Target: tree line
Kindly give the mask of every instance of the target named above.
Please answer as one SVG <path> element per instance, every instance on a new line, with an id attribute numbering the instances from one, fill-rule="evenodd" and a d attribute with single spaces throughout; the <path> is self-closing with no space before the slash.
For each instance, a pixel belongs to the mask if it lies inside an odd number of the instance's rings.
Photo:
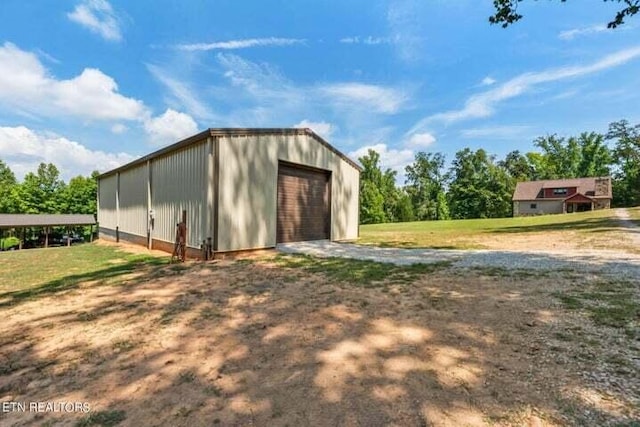
<path id="1" fill-rule="evenodd" d="M 445 168 L 446 158 L 442 153 L 417 152 L 413 163 L 405 168 L 406 177 L 405 186 L 396 186 L 397 172 L 390 169 L 383 170 L 380 164 L 380 154 L 373 150 L 358 159 L 362 165 L 360 197 L 360 220 L 362 224 L 431 220 L 508 217 L 512 215 L 512 196 L 517 182 L 524 181 L 606 176 L 611 176 L 613 181 L 613 206 L 640 206 L 640 125 L 631 125 L 626 119 L 609 124 L 608 133 L 585 132 L 568 138 L 551 135 L 540 137 L 533 142 L 538 151 L 523 153 L 517 150 L 509 152 L 503 159 L 498 159 L 483 149 L 473 150 L 466 148 L 456 153 L 449 167 Z"/>
<path id="2" fill-rule="evenodd" d="M 406 182 L 402 187 L 396 184 L 397 172 L 390 169 L 383 170 L 380 164 L 380 154 L 372 150 L 358 159 L 362 166 L 360 196 L 360 220 L 362 224 L 374 223 L 453 219 L 506 217 L 512 214 L 511 198 L 517 181 L 605 176 L 613 177 L 613 206 L 640 206 L 640 125 L 631 125 L 626 119 L 610 124 L 606 135 L 588 131 L 568 138 L 551 135 L 537 138 L 533 143 L 539 150 L 525 153 L 515 150 L 499 160 L 482 149 L 472 150 L 468 148 L 458 151 L 447 169 L 445 156 L 441 153 L 417 152 L 413 163 L 405 168 Z M 89 176 L 77 176 L 64 183 L 56 165 L 41 163 L 35 172 L 28 172 L 20 183 L 7 164 L 0 159 L 0 213 L 23 213 L 27 214 L 58 213 L 96 214 L 97 170 Z"/>
<path id="3" fill-rule="evenodd" d="M 0 213 L 41 214 L 97 214 L 97 178 L 99 174 L 96 170 L 88 177 L 80 175 L 70 179 L 67 184 L 61 178 L 58 168 L 52 163 L 41 163 L 35 172 L 30 172 L 26 174 L 22 182 L 18 182 L 13 172 L 5 162 L 0 159 Z"/>

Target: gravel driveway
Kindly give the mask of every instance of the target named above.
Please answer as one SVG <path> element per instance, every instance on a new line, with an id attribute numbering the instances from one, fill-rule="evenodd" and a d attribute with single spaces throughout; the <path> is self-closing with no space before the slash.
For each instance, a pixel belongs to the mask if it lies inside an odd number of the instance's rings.
<path id="1" fill-rule="evenodd" d="M 289 253 L 306 254 L 319 257 L 339 257 L 405 265 L 422 263 L 426 264 L 447 261 L 452 262 L 454 267 L 467 268 L 502 268 L 516 270 L 579 270 L 583 272 L 605 274 L 630 279 L 640 279 L 640 255 L 608 250 L 518 251 L 490 250 L 453 250 L 385 248 L 337 242 L 320 241 L 280 244 L 276 247 L 280 252 Z"/>

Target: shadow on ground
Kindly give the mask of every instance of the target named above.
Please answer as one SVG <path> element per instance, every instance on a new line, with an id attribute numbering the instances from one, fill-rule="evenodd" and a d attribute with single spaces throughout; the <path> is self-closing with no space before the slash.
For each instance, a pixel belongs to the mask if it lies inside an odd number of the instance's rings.
<path id="1" fill-rule="evenodd" d="M 633 228 L 618 220 L 610 218 L 592 218 L 590 219 L 581 219 L 562 223 L 544 224 L 537 224 L 517 226 L 506 227 L 499 229 L 491 230 L 491 233 L 522 233 L 533 232 L 556 231 L 566 230 L 594 232 L 623 231 L 637 233 L 640 231 Z"/>
<path id="2" fill-rule="evenodd" d="M 398 267 L 377 271 L 375 277 L 366 276 L 366 264 L 320 265 L 306 258 L 302 267 L 295 258 L 283 257 L 257 262 L 226 262 L 132 269 L 118 266 L 84 276 L 73 276 L 47 284 L 28 294 L 5 294 L 0 329 L 0 401 L 89 401 L 93 414 L 1 413 L 0 424 L 31 425 L 60 422 L 89 426 L 94 422 L 128 425 L 345 425 L 524 425 L 540 421 L 552 425 L 600 425 L 626 420 L 628 397 L 613 385 L 600 391 L 583 376 L 582 370 L 592 362 L 594 348 L 569 345 L 585 331 L 565 330 L 565 335 L 553 338 L 563 312 L 549 297 L 540 279 L 455 274 L 449 270 L 404 271 Z M 610 401 L 594 399 L 605 392 Z M 126 280 L 112 282 L 118 274 Z"/>

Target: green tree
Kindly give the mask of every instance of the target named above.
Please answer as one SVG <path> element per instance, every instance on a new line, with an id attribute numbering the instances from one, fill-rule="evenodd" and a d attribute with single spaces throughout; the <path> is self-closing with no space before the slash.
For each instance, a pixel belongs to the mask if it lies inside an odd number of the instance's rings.
<path id="1" fill-rule="evenodd" d="M 581 159 L 580 150 L 576 140 L 572 137 L 565 145 L 565 139 L 554 135 L 549 135 L 537 138 L 533 144 L 541 149 L 546 162 L 545 169 L 545 173 L 542 179 L 549 179 L 572 178 L 577 177 L 578 166 Z"/>
<path id="2" fill-rule="evenodd" d="M 506 155 L 504 160 L 499 161 L 498 165 L 505 169 L 508 174 L 517 182 L 534 180 L 536 177 L 536 171 L 534 166 L 527 156 L 522 154 L 517 150 L 510 152 Z"/>
<path id="3" fill-rule="evenodd" d="M 531 180 L 538 180 L 551 179 L 555 177 L 555 172 L 551 164 L 549 164 L 547 156 L 544 155 L 538 152 L 528 152 L 525 156 L 532 168 Z"/>
<path id="4" fill-rule="evenodd" d="M 505 28 L 523 18 L 518 12 L 518 5 L 524 0 L 493 0 L 495 14 L 489 17 L 490 24 L 499 24 Z M 623 7 L 617 11 L 615 16 L 607 25 L 608 28 L 615 28 L 623 24 L 626 17 L 630 17 L 640 12 L 640 0 L 603 0 L 606 2 L 619 3 L 623 3 Z M 567 0 L 559 0 L 564 3 Z"/>
<path id="5" fill-rule="evenodd" d="M 96 204 L 97 196 L 97 180 L 98 172 L 94 171 L 89 177 L 79 176 L 72 178 L 62 192 L 61 196 L 63 204 L 63 209 L 66 213 L 79 214 L 97 214 L 97 208 Z"/>
<path id="6" fill-rule="evenodd" d="M 361 179 L 360 196 L 360 222 L 363 224 L 369 224 L 382 223 L 386 221 L 386 218 L 384 210 L 384 199 L 379 189 L 372 182 Z"/>
<path id="7" fill-rule="evenodd" d="M 592 132 L 588 133 L 584 132 L 577 137 L 571 137 L 567 139 L 552 135 L 537 138 L 534 143 L 538 147 L 542 149 L 542 158 L 536 166 L 541 169 L 536 172 L 540 179 L 557 179 L 587 177 L 606 176 L 610 174 L 610 166 L 613 161 L 610 150 L 607 146 L 603 135 Z"/>
<path id="8" fill-rule="evenodd" d="M 640 205 L 640 125 L 631 126 L 627 120 L 622 120 L 610 124 L 606 139 L 615 141 L 615 146 L 613 152 L 613 156 L 615 160 L 616 169 L 613 175 L 613 204 L 616 206 L 635 206 Z"/>
<path id="9" fill-rule="evenodd" d="M 1 159 L 0 162 L 0 213 L 15 213 L 17 209 L 15 194 L 17 183 L 14 173 L 11 170 Z"/>
<path id="10" fill-rule="evenodd" d="M 59 172 L 56 166 L 50 163 L 49 164 L 41 163 L 38 168 L 37 173 L 30 172 L 25 176 L 24 181 L 17 187 L 17 194 L 19 198 L 18 206 L 21 213 L 60 213 L 65 210 L 63 195 L 65 184 L 59 177 Z"/>
<path id="11" fill-rule="evenodd" d="M 448 219 L 448 208 L 446 200 L 444 196 L 445 189 L 444 168 L 445 157 L 440 153 L 430 153 L 418 152 L 415 157 L 414 163 L 406 167 L 407 181 L 406 191 L 410 195 L 415 216 L 419 220 L 429 220 Z"/>
<path id="12" fill-rule="evenodd" d="M 440 220 L 447 220 L 451 218 L 449 207 L 449 204 L 447 200 L 446 194 L 444 191 L 440 191 L 437 195 L 437 200 L 436 198 L 437 206 L 437 218 Z"/>
<path id="13" fill-rule="evenodd" d="M 511 201 L 513 181 L 505 169 L 495 164 L 493 158 L 482 149 L 475 151 L 466 148 L 457 152 L 449 173 L 451 180 L 448 194 L 451 216 L 456 219 L 505 217 L 511 215 Z"/>
<path id="14" fill-rule="evenodd" d="M 594 132 L 582 132 L 577 139 L 577 143 L 580 148 L 580 160 L 577 169 L 577 177 L 588 177 L 609 176 L 611 172 L 610 167 L 613 162 L 611 151 L 607 146 L 605 142 L 605 136 Z"/>
<path id="15" fill-rule="evenodd" d="M 403 188 L 398 191 L 399 196 L 396 203 L 394 217 L 396 221 L 401 222 L 405 222 L 414 221 L 415 219 L 414 211 L 410 195 Z"/>
<path id="16" fill-rule="evenodd" d="M 395 184 L 396 176 L 396 172 L 390 169 L 382 170 L 380 164 L 380 156 L 375 150 L 369 149 L 367 155 L 360 157 L 359 160 L 363 168 L 361 175 L 360 214 L 360 219 L 363 224 L 397 221 L 397 205 L 400 198 L 399 192 Z"/>

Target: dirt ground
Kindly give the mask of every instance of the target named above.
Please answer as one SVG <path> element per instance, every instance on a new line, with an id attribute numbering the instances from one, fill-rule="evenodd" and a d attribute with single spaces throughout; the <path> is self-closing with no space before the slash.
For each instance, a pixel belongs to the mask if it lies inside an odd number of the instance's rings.
<path id="1" fill-rule="evenodd" d="M 583 312 L 567 309 L 553 296 L 602 279 L 561 273 L 540 278 L 444 269 L 406 281 L 385 281 L 360 285 L 284 265 L 277 257 L 251 261 L 226 261 L 145 268 L 128 276 L 125 285 L 111 286 L 88 282 L 75 289 L 1 308 L 0 339 L 0 402 L 88 402 L 93 414 L 0 412 L 0 425 L 39 425 L 298 426 L 477 426 L 630 425 L 640 418 L 640 386 L 637 376 L 640 337 L 630 338 L 619 328 L 596 326 Z"/>

